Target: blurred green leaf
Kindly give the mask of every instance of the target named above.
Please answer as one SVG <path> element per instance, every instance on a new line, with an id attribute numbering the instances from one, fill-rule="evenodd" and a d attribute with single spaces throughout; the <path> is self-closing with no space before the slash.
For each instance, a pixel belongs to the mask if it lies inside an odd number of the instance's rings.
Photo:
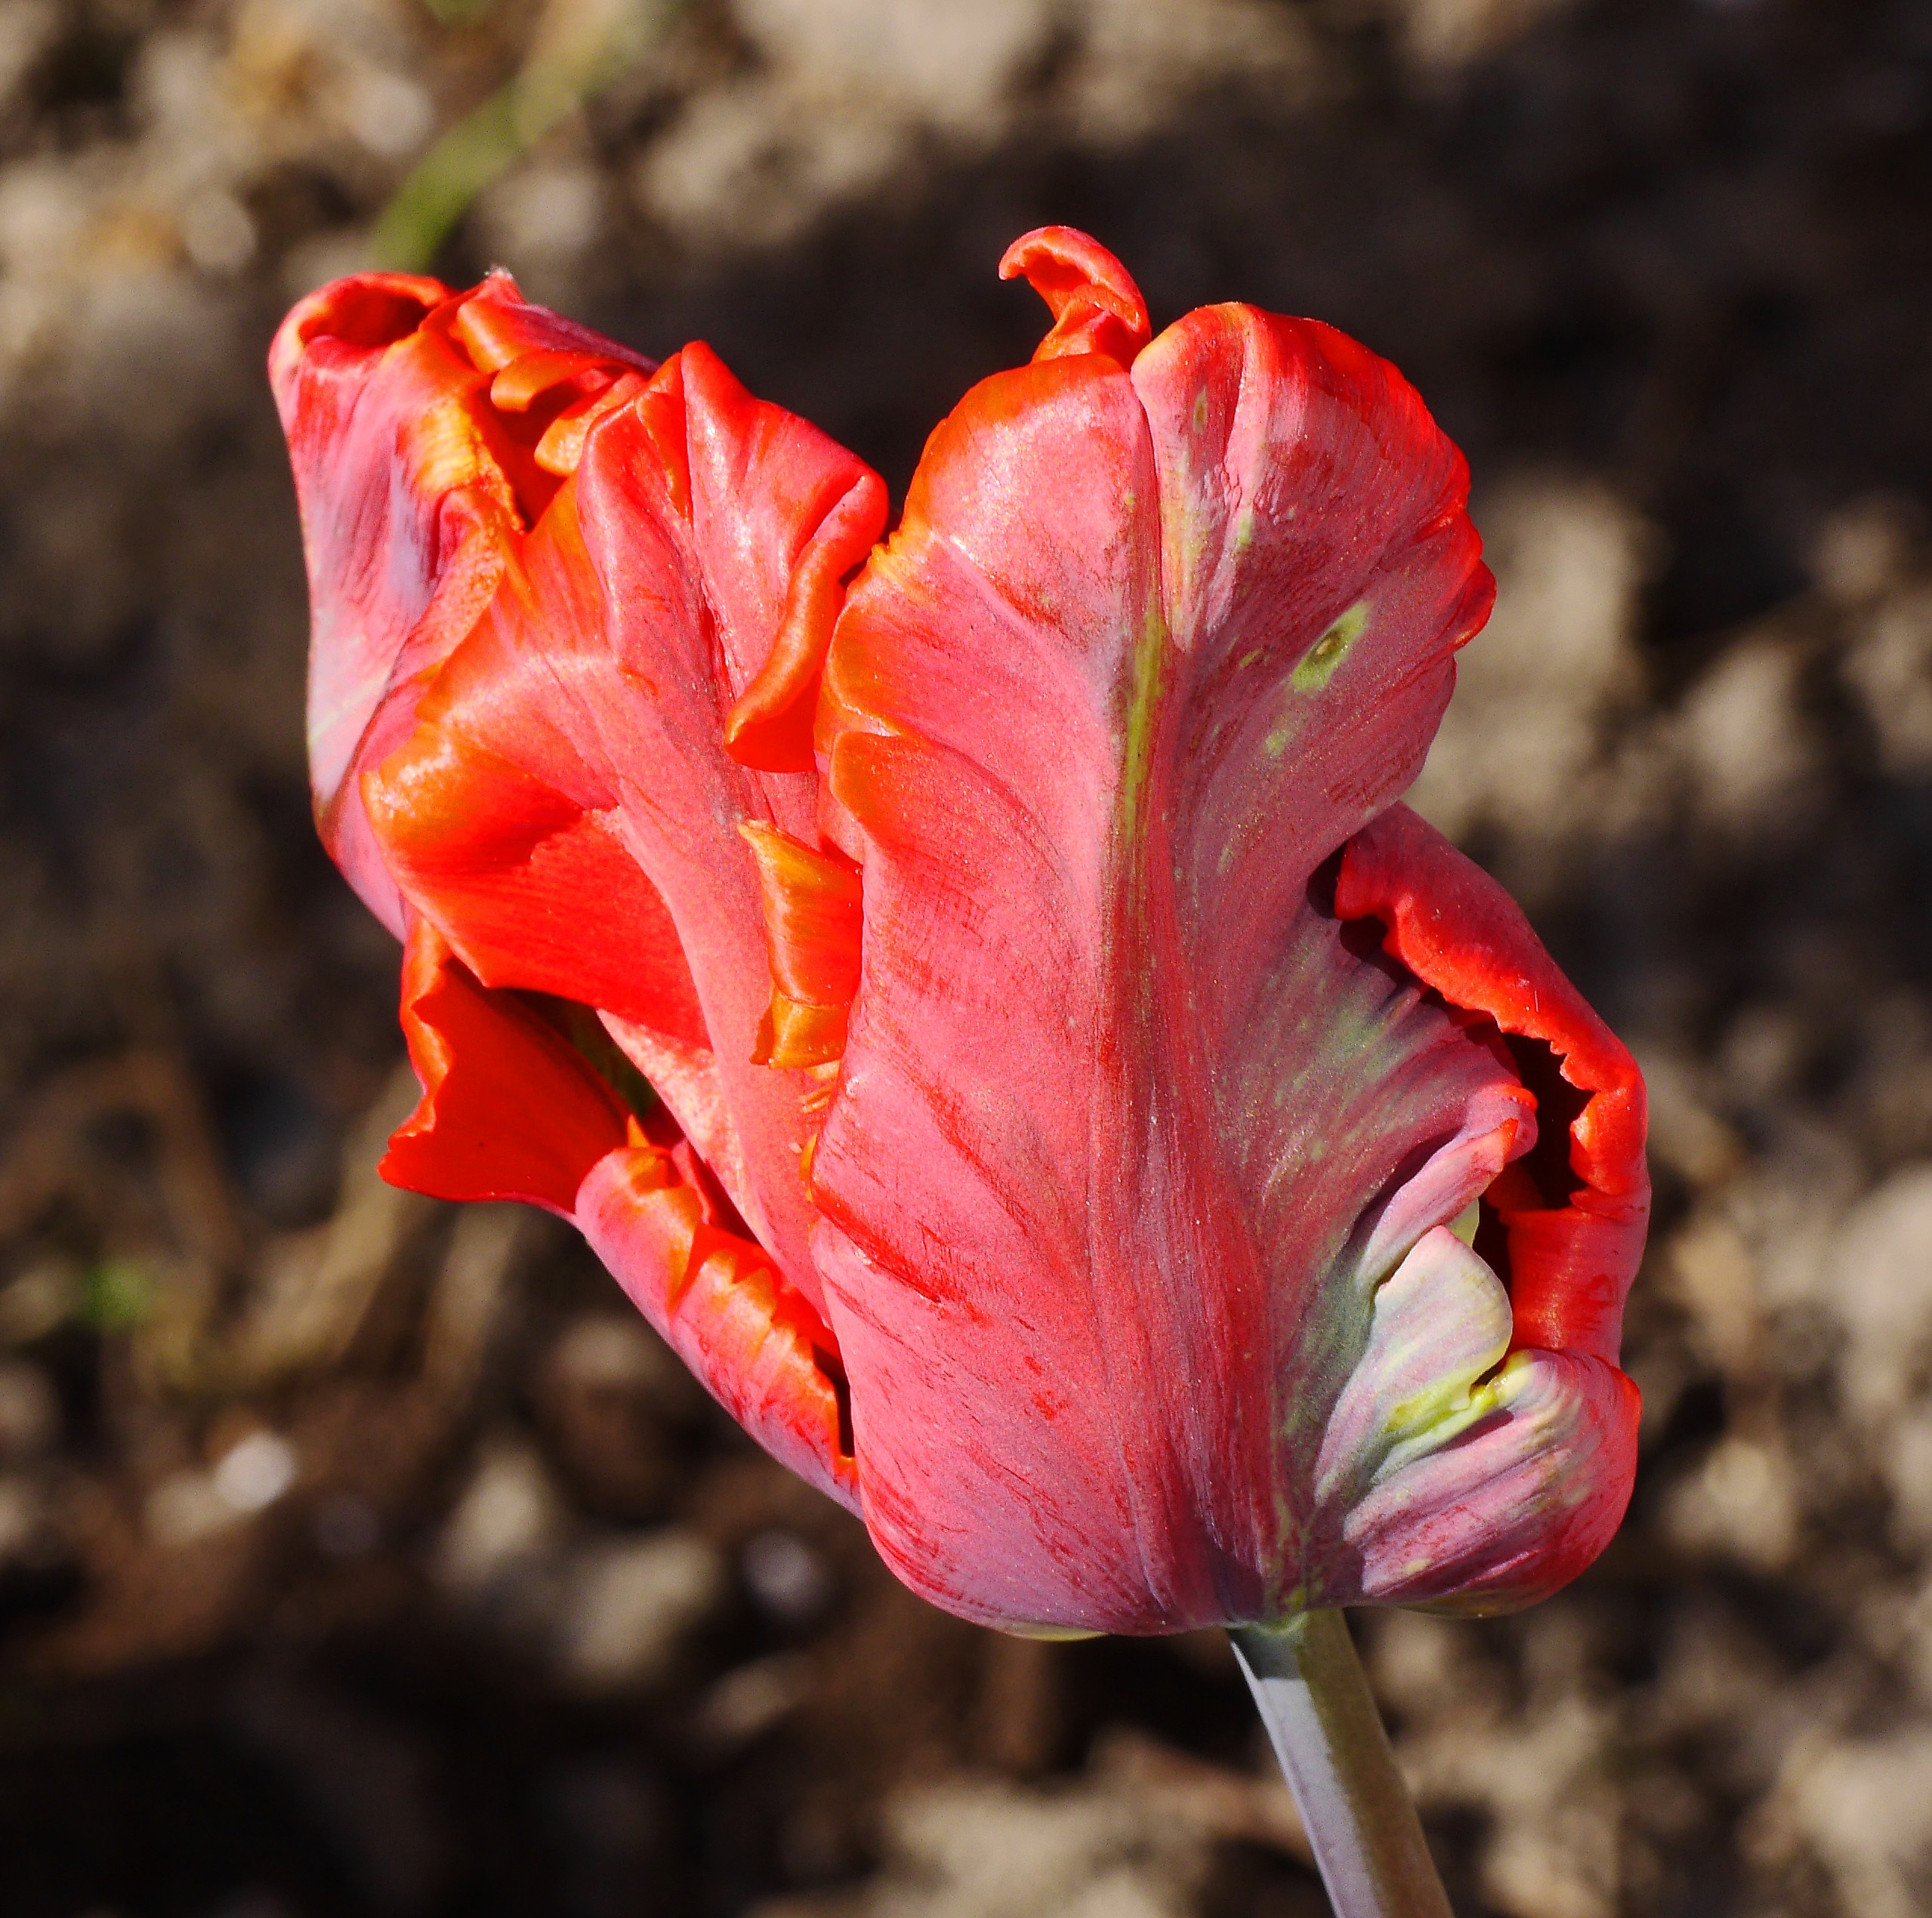
<path id="1" fill-rule="evenodd" d="M 681 10 L 684 0 L 548 0 L 523 66 L 511 82 L 443 132 L 408 176 L 379 215 L 369 246 L 374 264 L 391 270 L 424 271 L 479 194 L 532 146 L 632 67 L 662 36 Z"/>
<path id="2" fill-rule="evenodd" d="M 86 1274 L 79 1317 L 97 1331 L 110 1334 L 129 1331 L 142 1324 L 153 1312 L 156 1288 L 146 1269 L 127 1260 L 108 1260 L 94 1266 Z"/>
<path id="3" fill-rule="evenodd" d="M 517 132 L 514 82 L 446 130 L 409 174 L 381 214 L 371 237 L 371 254 L 377 267 L 399 271 L 424 271 L 477 195 L 504 171 L 521 150 Z"/>
<path id="4" fill-rule="evenodd" d="M 459 29 L 479 24 L 495 11 L 498 0 L 424 0 L 427 10 L 440 26 L 452 29 Z"/>

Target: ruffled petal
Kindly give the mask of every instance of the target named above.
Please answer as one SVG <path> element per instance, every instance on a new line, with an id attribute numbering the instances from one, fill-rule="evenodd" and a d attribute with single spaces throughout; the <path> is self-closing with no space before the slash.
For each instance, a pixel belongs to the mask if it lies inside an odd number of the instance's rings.
<path id="1" fill-rule="evenodd" d="M 416 1111 L 394 1136 L 380 1170 L 390 1182 L 450 1200 L 523 1200 L 573 1219 L 634 1303 L 727 1410 L 780 1462 L 856 1510 L 858 1482 L 836 1340 L 813 1308 L 743 1231 L 739 1217 L 662 1113 L 640 1123 L 566 1035 L 518 994 L 483 987 L 427 921 L 410 925 L 403 972 L 403 1025 L 424 1093 Z"/>
<path id="2" fill-rule="evenodd" d="M 1054 323 L 1032 356 L 1035 362 L 1078 354 L 1100 354 L 1123 367 L 1130 365 L 1151 338 L 1150 318 L 1139 288 L 1118 259 L 1088 235 L 1075 229 L 1054 225 L 1035 230 L 1013 243 L 1001 259 L 998 271 L 1002 280 L 1023 276 L 1048 305 Z"/>
<path id="3" fill-rule="evenodd" d="M 594 776 L 566 732 L 545 718 L 559 698 L 548 653 L 517 636 L 601 618 L 584 584 L 588 565 L 566 497 L 513 555 L 496 604 L 451 658 L 418 708 L 418 725 L 406 745 L 365 779 L 365 806 L 387 869 L 418 911 L 434 921 L 480 980 L 490 985 L 542 991 L 607 1012 L 689 1049 L 708 1050 L 710 1041 L 683 948 L 666 905 L 625 843 L 614 782 Z"/>
<path id="4" fill-rule="evenodd" d="M 745 766 L 773 772 L 807 772 L 813 769 L 813 731 L 823 661 L 850 575 L 868 554 L 884 527 L 887 506 L 884 485 L 875 474 L 862 470 L 828 510 L 796 557 L 775 639 L 762 665 L 727 717 L 726 737 L 732 755 Z"/>
<path id="5" fill-rule="evenodd" d="M 702 1198 L 668 1153 L 643 1146 L 611 1152 L 587 1176 L 576 1200 L 576 1220 L 591 1246 L 646 1317 L 736 1421 L 776 1460 L 853 1510 L 859 1507 L 858 1479 L 836 1340 L 808 1300 L 785 1281 L 767 1253 L 742 1234 L 707 1220 Z"/>
<path id="6" fill-rule="evenodd" d="M 782 1067 L 809 1066 L 835 1061 L 844 1049 L 849 1007 L 860 979 L 863 895 L 859 875 L 847 860 L 807 847 L 773 828 L 748 822 L 741 828 L 757 863 L 773 984 L 771 1002 L 759 1029 L 755 1058 L 760 1063 Z"/>
<path id="7" fill-rule="evenodd" d="M 468 294 L 451 317 L 450 330 L 478 369 L 491 375 L 496 384 L 495 404 L 521 411 L 535 393 L 590 370 L 628 368 L 649 375 L 656 362 L 586 326 L 523 298 L 509 275 L 498 270 Z"/>
<path id="8" fill-rule="evenodd" d="M 410 276 L 376 274 L 338 282 L 300 303 L 284 321 L 270 350 L 271 378 L 290 450 L 302 521 L 312 614 L 308 716 L 311 779 L 324 840 L 364 901 L 400 936 L 400 900 L 369 842 L 350 769 L 385 698 L 397 694 L 404 731 L 417 692 L 488 603 L 518 522 L 513 489 L 476 423 L 486 382 L 448 338 L 421 324 L 450 298 L 440 282 Z"/>
<path id="9" fill-rule="evenodd" d="M 1347 917 L 1373 917 L 1385 922 L 1387 949 L 1452 1004 L 1489 1015 L 1503 1031 L 1544 1043 L 1555 1053 L 1564 1080 L 1588 1096 L 1570 1129 L 1569 1164 L 1577 1183 L 1564 1206 L 1547 1206 L 1527 1179 L 1509 1181 L 1492 1195 L 1506 1230 L 1514 1346 L 1593 1355 L 1614 1366 L 1619 1357 L 1623 1306 L 1642 1254 L 1651 1198 L 1644 1148 L 1647 1109 L 1643 1080 L 1631 1056 L 1557 967 L 1509 895 L 1409 809 L 1398 805 L 1382 815 L 1349 844 L 1337 886 L 1337 911 Z"/>
<path id="10" fill-rule="evenodd" d="M 386 857 L 415 908 L 435 921 L 486 980 L 536 986 L 593 1006 L 705 1154 L 788 1282 L 816 1299 L 806 1238 L 811 1212 L 798 1170 L 823 1094 L 813 1077 L 753 1064 L 772 987 L 758 866 L 742 827 L 780 831 L 807 849 L 815 837 L 816 783 L 811 772 L 758 770 L 727 747 L 727 720 L 755 685 L 802 604 L 829 627 L 854 542 L 869 547 L 884 506 L 875 475 L 801 421 L 752 398 L 704 347 L 690 347 L 586 429 L 579 462 L 519 547 L 491 606 L 446 665 L 410 737 L 366 782 Z M 809 698 L 816 661 L 787 698 Z"/>
<path id="11" fill-rule="evenodd" d="M 1324 328 L 1221 308 L 1191 316 L 1123 365 L 1115 349 L 1063 351 L 978 387 L 930 440 L 899 532 L 853 587 L 828 658 L 821 714 L 829 829 L 863 866 L 864 958 L 838 1087 L 813 1165 L 826 1300 L 850 1379 L 869 1524 L 901 1577 L 949 1608 L 997 1622 L 1134 1633 L 1278 1616 L 1307 1580 L 1316 1457 L 1327 1416 L 1368 1344 L 1376 1287 L 1415 1239 L 1459 1209 L 1534 1133 L 1508 1060 L 1327 908 L 1324 863 L 1415 775 L 1451 686 L 1450 652 L 1480 623 L 1490 591 L 1463 507 L 1463 465 L 1393 369 Z M 1105 264 L 1091 296 L 1056 281 L 1055 311 L 1119 311 Z"/>
<path id="12" fill-rule="evenodd" d="M 459 296 L 431 281 L 376 275 L 340 284 L 297 309 L 271 359 L 301 493 L 316 612 L 312 722 L 319 804 L 332 852 L 408 945 L 403 1016 L 425 1096 L 384 1161 L 393 1179 L 451 1198 L 526 1198 L 579 1221 L 700 1377 L 778 1455 L 849 1503 L 856 1497 L 835 1338 L 813 1309 L 801 1164 L 825 1095 L 816 1076 L 757 1071 L 750 1059 L 770 984 L 756 863 L 737 828 L 793 833 L 807 868 L 815 807 L 810 723 L 825 647 L 849 576 L 880 532 L 885 499 L 878 478 L 800 421 L 752 399 L 702 346 L 664 368 L 526 301 L 502 274 Z M 811 942 L 791 940 L 792 985 L 849 996 L 856 920 L 835 905 Z M 671 1109 L 640 1125 L 614 1090 L 600 1048 L 643 1069 Z M 734 1198 L 804 1273 L 801 1290 L 748 1235 Z M 704 961 L 708 1000 L 693 982 L 686 942 Z"/>
<path id="13" fill-rule="evenodd" d="M 336 282 L 299 303 L 279 329 L 270 353 L 270 374 L 291 453 L 301 517 L 312 610 L 308 717 L 312 784 L 324 841 L 360 895 L 400 937 L 403 927 L 400 897 L 371 839 L 356 773 L 378 763 L 409 735 L 421 693 L 488 604 L 523 528 L 557 483 L 538 467 L 533 448 L 553 414 L 622 374 L 649 372 L 651 362 L 522 300 L 507 276 L 496 275 L 466 295 L 421 276 L 369 273 Z M 527 391 L 508 409 L 492 399 L 520 357 L 542 357 L 553 372 L 548 408 Z"/>
<path id="14" fill-rule="evenodd" d="M 1310 1553 L 1308 1604 L 1446 1602 L 1468 1612 L 1510 1610 L 1548 1596 L 1593 1561 L 1620 1523 L 1632 1489 L 1638 1401 L 1636 1388 L 1617 1368 L 1596 1358 L 1512 1349 L 1511 1300 L 1489 1266 L 1451 1232 L 1438 1226 L 1421 1239 L 1376 1294 L 1368 1344 L 1330 1417 L 1318 1463 L 1316 1545 Z"/>
<path id="15" fill-rule="evenodd" d="M 1518 1609 L 1549 1596 L 1588 1567 L 1608 1544 L 1626 1511 L 1634 1480 L 1639 1405 L 1636 1386 L 1619 1369 L 1574 1354 L 1516 1350 L 1480 1395 L 1489 1411 L 1461 1439 L 1428 1451 L 1390 1471 L 1349 1513 L 1346 1536 L 1359 1562 L 1359 1591 L 1364 1601 L 1484 1616 Z"/>
<path id="16" fill-rule="evenodd" d="M 591 1167 L 628 1137 L 629 1114 L 610 1088 L 563 1035 L 516 997 L 483 987 L 427 921 L 413 920 L 408 930 L 403 978 L 401 1023 L 424 1096 L 416 1110 L 393 1136 L 380 1172 L 390 1183 L 448 1200 L 522 1200 L 569 1216 L 574 1209 L 578 1188 Z"/>

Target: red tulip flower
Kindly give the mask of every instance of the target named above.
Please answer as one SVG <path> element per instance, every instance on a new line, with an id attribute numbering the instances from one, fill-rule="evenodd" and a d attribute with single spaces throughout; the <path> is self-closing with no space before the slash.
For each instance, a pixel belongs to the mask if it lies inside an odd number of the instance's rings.
<path id="1" fill-rule="evenodd" d="M 978 384 L 932 436 L 890 538 L 881 480 L 809 424 L 748 395 L 702 344 L 653 364 L 523 300 L 502 274 L 467 293 L 395 275 L 341 281 L 291 313 L 270 359 L 300 495 L 314 613 L 310 727 L 321 831 L 351 883 L 405 942 L 403 1022 L 424 1093 L 383 1165 L 393 1181 L 450 1198 L 524 1198 L 573 1219 L 650 1321 L 771 1454 L 861 1514 L 885 1560 L 917 1592 L 970 1619 L 1054 1633 L 1265 1627 L 1358 1602 L 1505 1609 L 1553 1591 L 1602 1550 L 1629 1496 L 1638 1395 L 1617 1365 L 1621 1313 L 1648 1216 L 1641 1079 L 1498 887 L 1403 805 L 1494 590 L 1466 512 L 1465 464 L 1392 367 L 1330 328 L 1230 304 L 1193 311 L 1158 336 L 1121 265 L 1084 235 L 1048 228 L 1008 252 L 1054 315 L 1032 363 Z"/>

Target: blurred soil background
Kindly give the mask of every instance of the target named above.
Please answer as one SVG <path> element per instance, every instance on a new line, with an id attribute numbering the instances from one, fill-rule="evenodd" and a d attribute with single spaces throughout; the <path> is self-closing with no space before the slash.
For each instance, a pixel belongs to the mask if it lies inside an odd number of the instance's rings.
<path id="1" fill-rule="evenodd" d="M 1627 1350 L 1646 1397 L 1643 1471 L 1630 1523 L 1598 1567 L 1553 1603 L 1492 1624 L 1362 1617 L 1369 1662 L 1465 1918 L 1904 1918 L 1932 1910 L 1932 9 L 1926 0 L 0 0 L 0 1909 L 11 1918 L 1301 1918 L 1326 1908 L 1225 1650 L 1214 1639 L 1045 1647 L 972 1631 L 901 1593 L 850 1521 L 763 1460 L 694 1389 L 566 1232 L 514 1208 L 452 1211 L 380 1186 L 371 1167 L 412 1093 L 393 1020 L 397 955 L 313 843 L 302 763 L 304 598 L 292 493 L 260 365 L 279 313 L 321 280 L 381 256 L 469 281 L 488 264 L 651 353 L 705 337 L 752 387 L 818 421 L 903 487 L 926 431 L 973 379 L 1028 353 L 1042 313 L 992 273 L 1008 240 L 1048 219 L 1090 227 L 1140 276 L 1159 321 L 1227 297 L 1332 320 L 1397 360 L 1470 455 L 1501 594 L 1417 797 L 1518 892 L 1561 960 L 1640 1053 L 1653 1084 L 1659 1216 Z"/>

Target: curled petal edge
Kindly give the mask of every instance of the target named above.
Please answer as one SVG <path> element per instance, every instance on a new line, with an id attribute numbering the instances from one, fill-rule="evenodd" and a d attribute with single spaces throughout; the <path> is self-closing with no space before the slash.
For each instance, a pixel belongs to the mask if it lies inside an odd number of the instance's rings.
<path id="1" fill-rule="evenodd" d="M 635 1146 L 607 1154 L 588 1173 L 576 1201 L 576 1220 L 588 1243 L 646 1318 L 729 1414 L 775 1459 L 856 1513 L 861 1509 L 859 1480 L 844 1373 L 832 1331 L 753 1241 L 707 1221 L 700 1194 L 682 1176 L 671 1154 Z"/>
<path id="2" fill-rule="evenodd" d="M 424 1097 L 393 1138 L 380 1171 L 390 1183 L 450 1200 L 521 1200 L 571 1220 L 639 1309 L 715 1398 L 776 1460 L 856 1513 L 860 1501 L 844 1377 L 835 1337 L 751 1238 L 714 1179 L 662 1108 L 640 1121 L 566 1036 L 518 994 L 481 985 L 433 926 L 418 917 L 409 925 L 401 1018 Z"/>
<path id="3" fill-rule="evenodd" d="M 1529 1349 L 1588 1355 L 1615 1367 L 1619 1355 L 1623 1306 L 1643 1251 L 1651 1195 L 1644 1152 L 1647 1108 L 1643 1078 L 1629 1053 L 1556 967 L 1517 906 L 1501 887 L 1406 806 L 1395 805 L 1358 833 L 1346 848 L 1338 881 L 1335 909 L 1342 918 L 1378 917 L 1386 927 L 1384 948 L 1454 1007 L 1487 1015 L 1501 1031 L 1548 1045 L 1567 1083 L 1588 1096 L 1570 1128 L 1569 1168 L 1578 1183 L 1565 1205 L 1553 1207 L 1514 1167 L 1488 1195 L 1507 1233 L 1514 1351 Z"/>
<path id="4" fill-rule="evenodd" d="M 1511 1301 L 1494 1272 L 1447 1227 L 1426 1232 L 1376 1293 L 1369 1343 L 1329 1417 L 1316 1472 L 1320 1556 L 1315 1603 L 1371 1602 L 1481 1614 L 1517 1609 L 1550 1595 L 1594 1562 L 1620 1524 L 1634 1482 L 1639 1397 L 1634 1384 L 1615 1366 L 1594 1356 L 1513 1348 Z"/>
<path id="5" fill-rule="evenodd" d="M 801 1068 L 831 1062 L 843 1054 L 850 1007 L 859 985 L 863 895 L 860 874 L 843 856 L 816 851 L 786 834 L 761 822 L 745 822 L 739 828 L 756 864 L 773 986 L 771 999 L 758 1033 L 754 1062 L 779 1068 Z"/>
<path id="6" fill-rule="evenodd" d="M 778 772 L 810 771 L 814 765 L 813 734 L 819 685 L 834 625 L 844 605 L 846 584 L 883 534 L 888 508 L 884 483 L 869 470 L 860 473 L 814 529 L 793 571 L 782 619 L 764 663 L 727 716 L 726 748 L 739 763 L 754 769 Z"/>
<path id="7" fill-rule="evenodd" d="M 393 1136 L 379 1171 L 389 1183 L 450 1201 L 517 1199 L 569 1217 L 585 1172 L 606 1154 L 625 1143 L 634 1124 L 626 1109 L 582 1056 L 526 1001 L 481 985 L 434 925 L 412 914 L 406 939 L 400 1016 L 412 1065 L 424 1090 L 417 1109 Z"/>
<path id="8" fill-rule="evenodd" d="M 404 933 L 404 903 L 372 837 L 355 775 L 379 763 L 409 735 L 415 706 L 444 661 L 484 611 L 522 535 L 576 463 L 589 425 L 640 388 L 654 363 L 571 321 L 526 302 L 505 273 L 460 294 L 425 276 L 374 273 L 339 280 L 299 301 L 277 331 L 269 354 L 270 379 L 289 442 L 302 512 L 313 612 L 308 723 L 316 816 L 324 841 L 360 896 L 399 938 Z"/>
<path id="9" fill-rule="evenodd" d="M 436 710 L 449 702 L 434 690 L 420 708 L 416 734 L 391 759 L 363 776 L 363 809 L 388 872 L 416 912 L 431 922 L 483 985 L 555 994 L 653 1025 L 690 1047 L 707 1043 L 695 987 L 665 904 L 625 848 L 612 815 L 591 810 L 473 741 Z M 473 677 L 459 651 L 454 683 Z M 573 908 L 583 899 L 600 902 L 595 916 Z"/>
<path id="10" fill-rule="evenodd" d="M 1014 242 L 1002 257 L 998 271 L 1003 281 L 1023 276 L 1049 306 L 1054 323 L 1032 356 L 1035 362 L 1069 356 L 1096 353 L 1128 367 L 1153 336 L 1146 303 L 1136 282 L 1116 257 L 1084 232 L 1061 225 L 1034 229 Z"/>

